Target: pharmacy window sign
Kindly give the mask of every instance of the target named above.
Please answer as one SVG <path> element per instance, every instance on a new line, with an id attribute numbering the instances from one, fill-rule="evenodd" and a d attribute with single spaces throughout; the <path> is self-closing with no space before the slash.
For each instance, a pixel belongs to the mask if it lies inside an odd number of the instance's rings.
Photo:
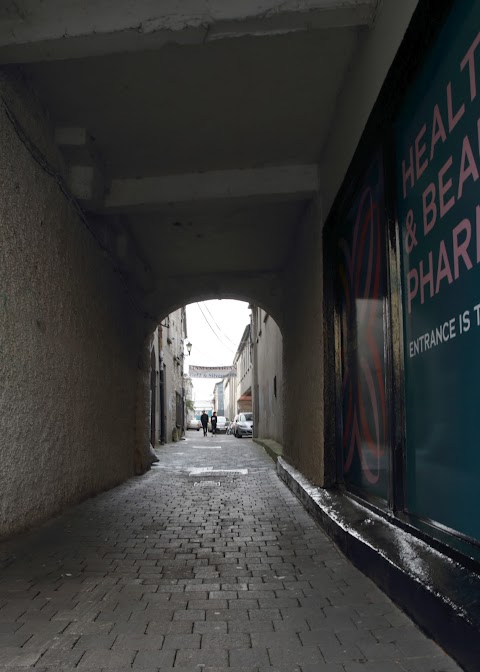
<path id="1" fill-rule="evenodd" d="M 395 125 L 397 214 L 400 225 L 403 297 L 407 452 L 407 504 L 410 511 L 418 516 L 436 521 L 453 530 L 480 540 L 480 517 L 470 516 L 480 474 L 480 426 L 477 422 L 480 372 L 480 2 L 467 0 L 456 5 L 416 81 L 409 92 Z"/>

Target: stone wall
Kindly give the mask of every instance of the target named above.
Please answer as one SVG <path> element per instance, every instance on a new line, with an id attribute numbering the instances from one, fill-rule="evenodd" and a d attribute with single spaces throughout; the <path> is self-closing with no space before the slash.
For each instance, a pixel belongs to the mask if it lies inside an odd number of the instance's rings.
<path id="1" fill-rule="evenodd" d="M 144 420 L 148 390 L 147 331 L 107 254 L 103 253 L 75 207 L 59 186 L 60 180 L 48 172 L 62 172 L 61 160 L 52 141 L 53 133 L 40 106 L 19 72 L 0 73 L 0 249 L 0 537 L 5 537 L 44 520 L 70 504 L 111 487 L 143 469 L 142 447 L 149 424 Z M 135 449 L 139 458 L 135 466 Z"/>

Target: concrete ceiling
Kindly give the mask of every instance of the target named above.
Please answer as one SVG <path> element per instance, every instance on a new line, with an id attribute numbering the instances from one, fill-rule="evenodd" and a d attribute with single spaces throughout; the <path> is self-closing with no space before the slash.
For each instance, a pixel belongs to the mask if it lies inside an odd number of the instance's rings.
<path id="1" fill-rule="evenodd" d="M 274 164 L 315 162 L 332 116 L 337 93 L 355 46 L 355 30 L 348 28 L 325 32 L 295 33 L 267 38 L 245 38 L 219 41 L 202 46 L 168 45 L 159 50 L 27 65 L 26 69 L 54 117 L 56 123 L 85 127 L 93 137 L 109 177 L 130 177 L 247 167 Z"/>
<path id="2" fill-rule="evenodd" d="M 143 265 L 150 269 L 149 291 L 176 278 L 196 275 L 280 271 L 285 262 L 300 218 L 308 202 L 319 190 L 316 166 L 335 114 L 335 104 L 361 34 L 373 22 L 377 0 L 182 0 L 137 0 L 135 4 L 100 0 L 90 6 L 77 0 L 12 0 L 0 5 L 0 61 L 6 68 L 20 66 L 46 106 L 57 130 L 57 141 L 65 157 L 71 189 L 87 212 L 128 231 Z"/>

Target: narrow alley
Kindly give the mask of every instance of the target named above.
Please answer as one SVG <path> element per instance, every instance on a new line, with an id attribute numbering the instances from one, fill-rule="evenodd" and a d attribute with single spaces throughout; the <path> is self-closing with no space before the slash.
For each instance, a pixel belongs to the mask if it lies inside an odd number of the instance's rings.
<path id="1" fill-rule="evenodd" d="M 460 669 L 433 641 L 428 639 L 376 586 L 345 559 L 276 474 L 273 462 L 254 441 L 222 435 L 204 437 L 192 431 L 185 440 L 158 450 L 160 460 L 147 475 L 134 478 L 71 509 L 37 529 L 4 544 L 0 582 L 0 668 L 2 672 L 31 668 L 44 672 L 56 670 L 161 670 L 269 672 L 452 672 Z"/>

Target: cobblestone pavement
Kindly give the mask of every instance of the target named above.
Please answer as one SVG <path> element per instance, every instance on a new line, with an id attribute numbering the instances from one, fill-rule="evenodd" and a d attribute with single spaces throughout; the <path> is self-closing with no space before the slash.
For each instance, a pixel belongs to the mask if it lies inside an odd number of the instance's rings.
<path id="1" fill-rule="evenodd" d="M 81 504 L 32 533 L 0 546 L 0 553 L 11 558 L 0 574 L 0 671 L 9 672 L 33 668 L 42 672 L 65 670 L 121 672 L 125 670 L 219 672 L 450 672 L 460 669 L 336 549 L 276 475 L 272 460 L 253 441 L 229 436 L 203 437 L 202 433 L 190 432 L 186 440 L 160 449 L 160 463 L 147 474 Z M 198 471 L 205 468 L 245 471 Z"/>

